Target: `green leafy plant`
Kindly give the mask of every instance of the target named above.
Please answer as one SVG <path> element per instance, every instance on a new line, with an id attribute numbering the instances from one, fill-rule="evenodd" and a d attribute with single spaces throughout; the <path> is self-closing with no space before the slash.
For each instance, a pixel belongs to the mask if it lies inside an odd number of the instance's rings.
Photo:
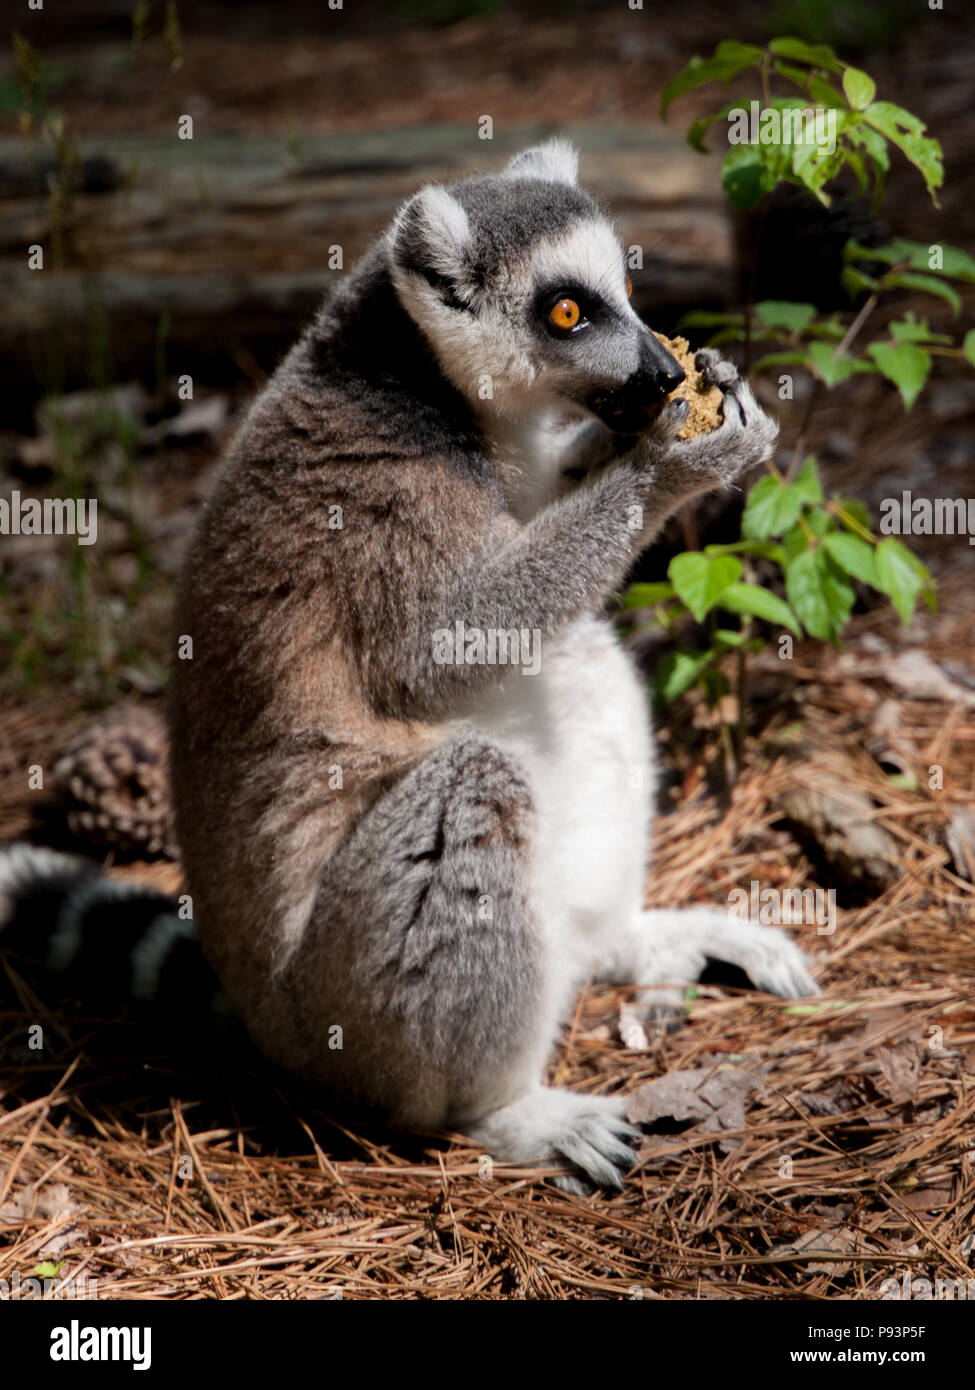
<path id="1" fill-rule="evenodd" d="M 823 395 L 858 374 L 877 374 L 895 385 L 907 410 L 915 404 L 937 356 L 959 356 L 975 366 L 975 328 L 959 342 L 910 312 L 889 321 L 881 333 L 864 342 L 863 331 L 883 298 L 905 289 L 944 301 L 956 318 L 962 306 L 956 284 L 975 284 L 975 259 L 942 244 L 927 246 L 899 238 L 873 249 L 849 240 L 844 250 L 842 284 L 852 304 L 848 313 L 821 314 L 814 304 L 765 300 L 728 313 L 690 312 L 680 327 L 712 329 L 711 344 L 744 343 L 747 363 L 754 345 L 763 345 L 753 370 L 776 373 L 797 366 L 814 379 L 787 471 L 772 463 L 748 493 L 739 540 L 675 555 L 664 582 L 631 586 L 620 606 L 626 620 L 650 613 L 650 622 L 672 632 L 679 645 L 659 663 L 655 691 L 665 703 L 698 686 L 713 706 L 731 689 L 724 660 L 733 652 L 738 700 L 738 756 L 743 738 L 747 653 L 765 646 L 755 624 L 771 624 L 792 638 L 809 637 L 838 644 L 856 601 L 857 582 L 887 596 L 907 625 L 919 599 L 935 607 L 934 584 L 927 569 L 898 538 L 875 535 L 867 508 L 857 500 L 824 494 L 816 458 L 805 451 L 805 439 L 813 410 Z M 828 206 L 827 184 L 846 166 L 875 204 L 882 200 L 892 145 L 917 168 L 934 202 L 943 180 L 941 149 L 916 116 L 876 97 L 876 84 L 868 74 L 845 63 L 826 45 L 779 37 L 764 47 L 726 41 L 707 59 L 695 58 L 663 89 L 662 112 L 680 95 L 711 81 L 726 83 L 751 70 L 758 76 L 761 93 L 759 112 L 824 108 L 835 113 L 834 146 L 792 138 L 811 128 L 798 122 L 769 122 L 768 137 L 733 145 L 722 164 L 722 185 L 733 208 L 759 207 L 781 181 L 798 185 Z M 691 123 L 686 136 L 693 148 L 706 154 L 705 137 L 715 124 L 741 108 L 732 102 Z M 689 647 L 682 639 L 688 627 L 706 636 Z M 800 93 L 773 96 L 775 80 Z"/>
<path id="2" fill-rule="evenodd" d="M 756 70 L 761 82 L 761 127 L 758 141 L 735 143 L 722 162 L 722 184 L 731 204 L 739 208 L 752 208 L 782 180 L 804 187 L 826 206 L 831 199 L 823 186 L 848 166 L 865 192 L 873 180 L 875 204 L 882 198 L 892 144 L 918 169 L 935 204 L 944 177 L 940 144 L 925 134 L 926 127 L 915 115 L 892 103 L 876 100 L 876 84 L 868 74 L 842 61 L 830 46 L 786 37 L 774 39 L 764 48 L 732 41 L 720 43 L 710 59 L 694 58 L 664 89 L 660 106 L 664 116 L 674 98 L 714 80 L 726 83 L 749 69 Z M 783 121 L 783 112 L 802 112 L 812 108 L 827 115 L 836 140 L 819 142 L 802 138 L 807 125 L 793 117 Z M 725 120 L 738 103 L 731 103 L 692 123 L 686 136 L 694 148 L 705 152 L 704 137 L 717 120 Z M 776 77 L 790 88 L 786 95 L 772 95 L 772 80 Z"/>

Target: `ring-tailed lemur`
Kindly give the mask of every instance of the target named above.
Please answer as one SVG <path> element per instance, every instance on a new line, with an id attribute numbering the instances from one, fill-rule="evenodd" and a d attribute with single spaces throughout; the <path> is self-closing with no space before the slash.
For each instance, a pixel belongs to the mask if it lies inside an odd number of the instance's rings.
<path id="1" fill-rule="evenodd" d="M 184 567 L 170 695 L 171 769 L 179 840 L 203 948 L 240 1016 L 269 1057 L 334 1093 L 379 1108 L 394 1127 L 457 1127 L 506 1160 L 568 1160 L 599 1184 L 619 1185 L 635 1140 L 620 1099 L 545 1088 L 542 1075 L 559 1024 L 587 976 L 650 987 L 695 980 L 710 957 L 738 964 L 758 987 L 789 996 L 816 992 L 801 952 L 782 932 L 737 921 L 712 908 L 644 912 L 642 903 L 655 770 L 643 683 L 600 614 L 638 552 L 683 501 L 732 481 L 771 452 L 777 431 L 731 365 L 712 352 L 700 360 L 725 394 L 724 424 L 712 435 L 677 441 L 687 404 L 664 401 L 684 374 L 630 307 L 623 250 L 606 215 L 576 183 L 576 153 L 559 141 L 520 154 L 502 174 L 421 190 L 323 308 L 256 402 L 237 435 Z"/>

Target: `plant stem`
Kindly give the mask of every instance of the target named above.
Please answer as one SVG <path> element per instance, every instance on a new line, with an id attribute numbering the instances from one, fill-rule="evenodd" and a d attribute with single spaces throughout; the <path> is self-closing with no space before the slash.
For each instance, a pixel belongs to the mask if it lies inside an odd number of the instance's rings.
<path id="1" fill-rule="evenodd" d="M 723 719 L 719 719 L 720 735 L 725 756 L 725 776 L 726 782 L 730 787 L 737 779 L 740 765 L 736 757 L 734 746 L 729 728 Z"/>
<path id="2" fill-rule="evenodd" d="M 864 323 L 878 303 L 880 292 L 889 285 L 890 278 L 899 274 L 909 266 L 910 262 L 904 261 L 890 268 L 881 279 L 877 290 L 872 293 L 865 302 L 835 350 L 833 356 L 834 361 L 843 356 L 860 331 Z"/>
<path id="3" fill-rule="evenodd" d="M 814 379 L 812 390 L 808 396 L 793 455 L 785 477 L 785 482 L 790 483 L 794 480 L 799 468 L 801 456 L 804 451 L 806 437 L 811 416 L 821 394 L 822 388 L 822 381 L 818 377 Z"/>
<path id="4" fill-rule="evenodd" d="M 739 767 L 743 764 L 744 757 L 746 726 L 746 709 L 748 698 L 748 671 L 746 655 L 746 643 L 750 634 L 751 626 L 750 618 L 743 617 L 741 630 L 745 640 L 736 650 L 736 675 L 737 713 L 735 731 L 735 744 L 737 763 Z"/>
<path id="5" fill-rule="evenodd" d="M 849 512 L 835 501 L 831 499 L 824 504 L 825 510 L 839 519 L 850 529 L 859 534 L 861 538 L 872 543 L 876 543 L 876 538 L 870 530 L 866 528 Z"/>
<path id="6" fill-rule="evenodd" d="M 864 323 L 878 303 L 878 292 L 873 292 L 863 305 L 835 350 L 833 356 L 834 361 L 843 356 L 862 328 Z"/>
<path id="7" fill-rule="evenodd" d="M 695 505 L 693 501 L 684 505 L 681 509 L 679 515 L 685 549 L 689 551 L 697 551 L 700 547 L 699 534 L 697 525 Z"/>
<path id="8" fill-rule="evenodd" d="M 752 244 L 749 265 L 749 274 L 745 309 L 745 376 L 750 372 L 752 360 L 752 326 L 758 258 L 769 207 L 769 195 L 765 194 L 762 199 L 758 222 Z"/>

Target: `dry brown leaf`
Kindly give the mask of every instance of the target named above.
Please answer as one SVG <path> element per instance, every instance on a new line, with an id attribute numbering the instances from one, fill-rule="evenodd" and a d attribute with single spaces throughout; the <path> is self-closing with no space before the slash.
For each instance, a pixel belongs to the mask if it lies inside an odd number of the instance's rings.
<path id="1" fill-rule="evenodd" d="M 39 1189 L 32 1185 L 25 1186 L 9 1201 L 0 1208 L 0 1225 L 21 1225 L 27 1220 L 32 1218 L 40 1223 L 81 1214 L 83 1209 L 72 1202 L 68 1186 L 63 1183 L 54 1183 Z"/>
<path id="2" fill-rule="evenodd" d="M 631 1123 L 648 1125 L 667 1119 L 678 1121 L 700 1121 L 704 1131 L 739 1130 L 745 1128 L 745 1100 L 753 1090 L 766 1090 L 761 1080 L 737 1068 L 727 1067 L 712 1068 L 701 1067 L 690 1070 L 671 1073 L 648 1083 L 627 1098 L 626 1113 Z M 726 1152 L 737 1146 L 738 1141 L 726 1139 L 719 1146 Z"/>
<path id="3" fill-rule="evenodd" d="M 920 1070 L 920 1060 L 917 1046 L 913 1041 L 907 1040 L 893 1047 L 880 1047 L 873 1055 L 885 1084 L 884 1089 L 891 1100 L 898 1102 L 912 1100 L 916 1094 Z"/>
<path id="4" fill-rule="evenodd" d="M 927 700 L 944 700 L 954 703 L 975 704 L 975 695 L 952 680 L 921 649 L 913 648 L 900 653 L 891 660 L 880 662 L 881 675 L 910 699 Z"/>
<path id="5" fill-rule="evenodd" d="M 913 1211 L 926 1212 L 941 1210 L 948 1205 L 951 1200 L 951 1186 L 939 1188 L 928 1188 L 904 1195 L 900 1198 L 902 1205 Z"/>
<path id="6" fill-rule="evenodd" d="M 847 1275 L 852 1267 L 850 1262 L 834 1259 L 818 1262 L 808 1258 L 817 1255 L 842 1255 L 852 1253 L 856 1247 L 856 1239 L 852 1232 L 845 1230 L 832 1231 L 813 1231 L 805 1233 L 794 1241 L 774 1248 L 771 1253 L 776 1256 L 783 1257 L 795 1256 L 802 1272 L 806 1274 L 825 1273 L 837 1279 Z"/>
<path id="7" fill-rule="evenodd" d="M 815 1091 L 800 1091 L 798 1098 L 811 1114 L 819 1116 L 833 1116 L 845 1113 L 857 1108 L 863 1103 L 861 1094 L 848 1078 L 841 1078 L 830 1085 Z"/>

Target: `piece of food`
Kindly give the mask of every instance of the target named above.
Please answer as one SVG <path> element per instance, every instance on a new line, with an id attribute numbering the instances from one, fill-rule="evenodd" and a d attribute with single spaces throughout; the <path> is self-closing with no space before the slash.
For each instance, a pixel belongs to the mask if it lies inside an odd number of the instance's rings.
<path id="1" fill-rule="evenodd" d="M 687 374 L 684 381 L 667 399 L 681 398 L 687 400 L 690 406 L 690 414 L 676 436 L 682 440 L 688 440 L 696 436 L 712 432 L 721 425 L 723 396 L 718 386 L 704 387 L 687 340 L 682 337 L 671 339 L 655 332 L 656 339 L 675 359 Z"/>

